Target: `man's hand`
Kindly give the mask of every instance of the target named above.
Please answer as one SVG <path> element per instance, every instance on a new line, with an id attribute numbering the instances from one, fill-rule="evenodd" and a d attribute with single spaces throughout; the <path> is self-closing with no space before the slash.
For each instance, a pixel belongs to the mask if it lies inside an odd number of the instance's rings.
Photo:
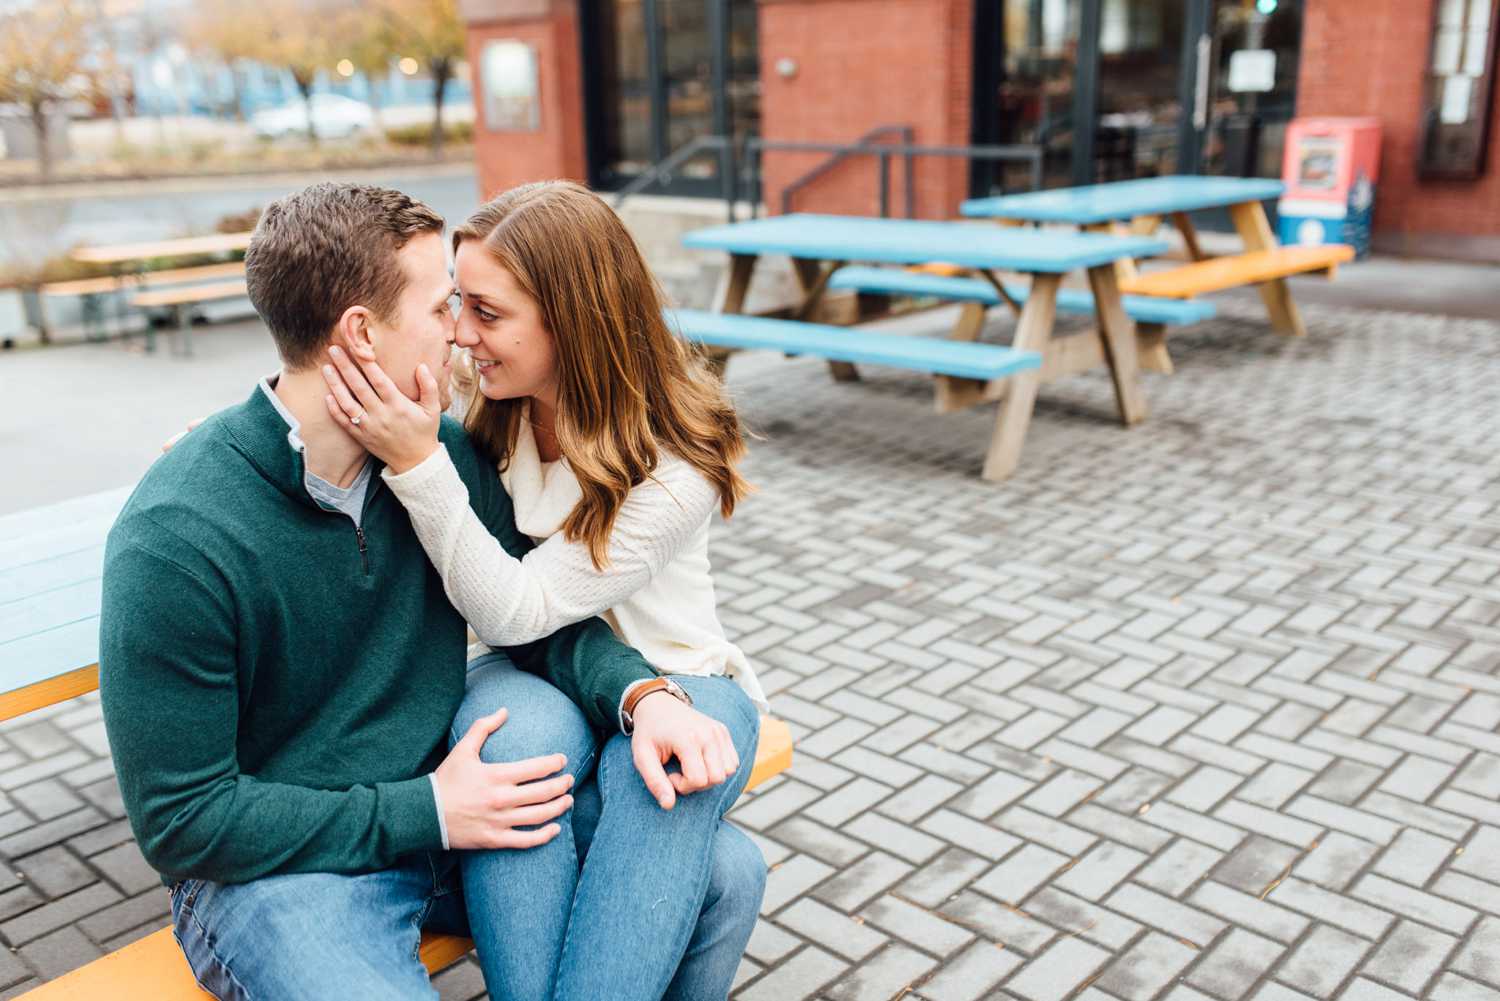
<path id="1" fill-rule="evenodd" d="M 177 433 L 167 440 L 161 447 L 161 452 L 164 454 L 168 452 L 184 437 L 203 422 L 207 418 L 198 418 L 189 421 L 185 430 Z"/>
<path id="2" fill-rule="evenodd" d="M 556 775 L 568 764 L 565 755 L 557 754 L 506 763 L 488 764 L 479 759 L 480 750 L 488 737 L 504 723 L 509 712 L 504 708 L 476 721 L 435 772 L 451 849 L 528 848 L 548 842 L 560 832 L 560 825 L 547 823 L 571 807 L 574 798 L 566 794 L 574 782 L 571 774 Z M 534 830 L 516 829 L 546 824 Z"/>
<path id="3" fill-rule="evenodd" d="M 720 784 L 736 773 L 740 760 L 727 727 L 664 691 L 647 694 L 635 707 L 632 751 L 635 764 L 648 790 L 663 809 L 671 810 L 679 794 L 684 795 Z M 680 764 L 680 773 L 667 774 L 664 766 L 674 755 Z"/>

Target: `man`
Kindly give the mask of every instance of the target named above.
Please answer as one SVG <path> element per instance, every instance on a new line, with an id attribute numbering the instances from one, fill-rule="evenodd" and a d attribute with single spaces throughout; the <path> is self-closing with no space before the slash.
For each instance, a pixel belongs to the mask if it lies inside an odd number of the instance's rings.
<path id="1" fill-rule="evenodd" d="M 107 545 L 101 625 L 101 693 L 121 790 L 140 848 L 171 890 L 176 934 L 200 982 L 219 998 L 436 998 L 415 951 L 422 928 L 467 933 L 467 917 L 494 887 L 459 887 L 456 851 L 521 851 L 556 836 L 581 761 L 568 762 L 542 729 L 505 731 L 505 711 L 465 704 L 464 623 L 449 603 L 400 505 L 381 484 L 374 461 L 328 417 L 320 367 L 331 345 L 376 360 L 413 397 L 417 367 L 425 363 L 446 387 L 454 321 L 441 218 L 398 191 L 322 183 L 268 206 L 245 258 L 250 295 L 276 342 L 283 368 L 241 404 L 213 417 L 153 466 L 125 507 Z M 754 748 L 724 750 L 724 727 L 659 686 L 642 658 L 594 618 L 507 653 L 516 666 L 547 680 L 600 728 L 619 730 L 629 718 L 640 779 L 664 808 L 680 793 L 731 797 L 744 785 Z M 636 895 L 643 879 L 654 879 L 649 905 L 682 915 L 692 938 L 671 946 L 681 984 L 717 983 L 749 938 L 765 872 L 742 856 L 714 866 L 708 889 L 673 886 L 669 859 L 650 871 L 651 843 L 620 882 Z M 497 476 L 451 420 L 440 434 L 466 482 L 476 511 L 509 552 L 526 551 Z M 705 850 L 719 843 L 702 809 L 673 812 L 679 827 L 692 824 Z M 523 760 L 496 760 L 495 746 L 514 759 L 518 732 L 535 737 Z M 454 717 L 475 721 L 449 752 Z M 684 774 L 668 777 L 660 763 L 676 757 Z M 572 920 L 588 921 L 587 903 L 579 901 Z"/>

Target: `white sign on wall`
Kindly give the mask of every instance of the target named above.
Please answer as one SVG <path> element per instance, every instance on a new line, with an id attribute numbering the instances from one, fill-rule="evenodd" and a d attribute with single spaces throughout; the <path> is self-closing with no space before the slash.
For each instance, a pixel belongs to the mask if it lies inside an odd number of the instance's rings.
<path id="1" fill-rule="evenodd" d="M 1268 49 L 1246 49 L 1233 52 L 1230 57 L 1228 71 L 1228 89 L 1233 92 L 1268 92 L 1274 89 L 1276 61 L 1276 52 Z"/>

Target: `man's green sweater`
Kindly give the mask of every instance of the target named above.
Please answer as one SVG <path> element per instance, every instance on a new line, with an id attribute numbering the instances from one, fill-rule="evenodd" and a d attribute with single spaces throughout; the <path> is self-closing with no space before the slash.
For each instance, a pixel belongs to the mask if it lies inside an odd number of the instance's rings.
<path id="1" fill-rule="evenodd" d="M 101 618 L 100 679 L 104 716 L 127 813 L 144 856 L 168 883 L 184 877 L 239 883 L 282 872 L 373 872 L 410 853 L 442 848 L 431 773 L 446 755 L 449 727 L 464 695 L 466 631 L 400 504 L 376 476 L 367 496 L 359 530 L 348 516 L 323 509 L 305 491 L 302 455 L 288 444 L 286 423 L 259 388 L 247 402 L 214 416 L 153 465 L 123 510 L 107 541 Z M 576 702 L 596 726 L 614 729 L 620 694 L 631 682 L 654 675 L 639 653 L 619 642 L 604 622 L 594 618 L 507 653 L 519 667 L 545 677 Z M 515 527 L 510 501 L 493 469 L 456 423 L 445 417 L 440 435 L 470 491 L 471 505 L 509 553 L 519 556 L 531 546 Z"/>

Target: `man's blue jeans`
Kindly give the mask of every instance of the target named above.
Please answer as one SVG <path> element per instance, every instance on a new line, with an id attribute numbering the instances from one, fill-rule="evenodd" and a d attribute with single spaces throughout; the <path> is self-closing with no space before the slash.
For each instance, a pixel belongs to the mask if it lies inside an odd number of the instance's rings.
<path id="1" fill-rule="evenodd" d="M 579 1001 L 586 999 L 713 1001 L 726 997 L 759 908 L 767 869 L 756 845 L 721 818 L 748 779 L 758 736 L 758 713 L 736 685 L 726 678 L 677 678 L 701 709 L 729 727 L 741 759 L 741 770 L 723 785 L 679 798 L 673 810 L 663 812 L 646 791 L 634 767 L 629 739 L 617 734 L 599 739 L 575 705 L 552 686 L 493 655 L 471 664 L 468 694 L 451 730 L 455 742 L 478 717 L 508 706 L 510 719 L 485 743 L 482 758 L 501 762 L 561 751 L 576 779 L 574 808 L 559 818 L 563 833 L 545 845 L 522 851 L 442 852 L 408 858 L 389 870 L 363 875 L 295 874 L 230 885 L 187 879 L 171 889 L 175 933 L 201 985 L 225 1001 L 290 1001 L 350 997 L 373 1001 L 437 998 L 416 953 L 422 929 L 473 935 L 492 999 Z"/>

